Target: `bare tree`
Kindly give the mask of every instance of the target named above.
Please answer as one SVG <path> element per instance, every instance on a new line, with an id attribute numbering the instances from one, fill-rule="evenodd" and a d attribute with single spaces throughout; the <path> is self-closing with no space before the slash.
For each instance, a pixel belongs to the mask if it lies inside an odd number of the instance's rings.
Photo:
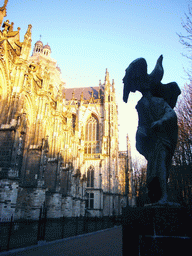
<path id="1" fill-rule="evenodd" d="M 191 83 L 185 85 L 180 96 L 177 104 L 176 111 L 178 119 L 178 124 L 179 128 L 178 133 L 178 140 L 177 145 L 173 159 L 173 167 L 170 172 L 169 183 L 169 188 L 171 193 L 179 202 L 187 204 L 192 202 L 192 197 L 192 144 L 192 66 L 186 73 Z M 188 6 L 188 14 L 185 13 L 185 19 L 183 19 L 181 24 L 185 31 L 185 35 L 181 34 L 182 33 L 178 34 L 181 43 L 185 48 L 189 54 L 182 54 L 185 56 L 191 61 L 192 59 L 192 7 Z"/>
<path id="2" fill-rule="evenodd" d="M 184 29 L 185 29 L 186 35 L 180 34 L 182 33 L 178 34 L 180 41 L 181 44 L 185 46 L 185 48 L 189 51 L 189 55 L 184 55 L 187 57 L 192 60 L 192 53 L 191 55 L 192 49 L 192 7 L 189 6 L 188 9 L 188 14 L 185 13 L 185 19 L 184 21 L 183 19 L 181 24 Z"/>
<path id="3" fill-rule="evenodd" d="M 177 105 L 176 110 L 177 115 L 178 119 L 179 132 L 178 133 L 178 141 L 177 146 L 174 157 L 174 163 L 177 165 L 188 165 L 192 163 L 192 83 L 185 85 Z"/>
<path id="4" fill-rule="evenodd" d="M 178 119 L 178 128 L 179 126 L 178 135 L 178 140 L 177 145 L 173 159 L 173 166 L 170 172 L 170 179 L 169 187 L 171 192 L 172 190 L 172 195 L 175 194 L 174 196 L 177 200 L 186 204 L 191 203 L 191 197 L 192 193 L 191 189 L 192 181 L 192 83 L 185 85 L 183 89 L 176 108 L 176 111 Z"/>
<path id="5" fill-rule="evenodd" d="M 147 166 L 147 161 L 142 157 L 138 157 L 138 156 L 133 158 L 133 162 L 132 164 L 134 172 L 133 178 L 134 180 L 134 187 L 136 194 L 137 201 L 137 205 L 141 206 L 144 204 L 146 196 L 146 184 Z"/>

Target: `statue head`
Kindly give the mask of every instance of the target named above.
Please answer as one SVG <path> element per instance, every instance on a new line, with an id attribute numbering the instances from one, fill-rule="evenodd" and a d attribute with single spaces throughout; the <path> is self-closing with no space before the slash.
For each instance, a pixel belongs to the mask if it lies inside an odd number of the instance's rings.
<path id="1" fill-rule="evenodd" d="M 145 59 L 143 58 L 139 58 L 131 62 L 131 63 L 126 70 L 125 76 L 124 76 L 123 80 L 124 86 L 123 97 L 123 101 L 126 102 L 127 102 L 128 98 L 130 92 L 135 92 L 136 90 L 141 92 L 145 89 L 148 89 L 149 87 L 149 83 L 147 83 L 148 79 L 147 70 L 147 64 Z"/>
<path id="2" fill-rule="evenodd" d="M 4 0 L 4 4 L 1 8 L 0 6 L 0 27 L 2 25 L 3 19 L 3 18 L 7 16 L 6 9 L 6 5 L 7 7 L 8 0 Z"/>
<path id="3" fill-rule="evenodd" d="M 126 73 L 123 79 L 124 86 L 123 93 L 123 101 L 127 103 L 128 97 L 130 92 L 140 91 L 143 94 L 148 91 L 155 97 L 159 97 L 162 98 L 173 108 L 175 107 L 177 100 L 178 97 L 181 92 L 179 86 L 174 82 L 166 84 L 162 84 L 161 81 L 163 77 L 164 72 L 162 63 L 163 59 L 163 55 L 160 55 L 160 56 L 157 60 L 154 70 L 149 74 L 147 74 L 147 63 L 145 59 L 143 58 L 139 58 L 135 60 L 130 64 L 126 70 Z"/>

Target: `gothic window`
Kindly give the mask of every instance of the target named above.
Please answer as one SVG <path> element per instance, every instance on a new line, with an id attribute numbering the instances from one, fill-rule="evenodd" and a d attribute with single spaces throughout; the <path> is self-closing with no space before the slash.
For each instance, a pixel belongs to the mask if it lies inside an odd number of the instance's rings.
<path id="1" fill-rule="evenodd" d="M 112 104 L 111 109 L 111 119 L 113 119 L 114 110 L 114 106 Z"/>
<path id="2" fill-rule="evenodd" d="M 94 209 L 94 193 L 88 193 L 87 203 L 86 208 L 90 209 Z"/>
<path id="3" fill-rule="evenodd" d="M 92 187 L 93 189 L 94 185 L 94 169 L 91 165 L 91 168 L 90 166 L 87 172 L 87 187 Z"/>
<path id="4" fill-rule="evenodd" d="M 87 121 L 85 129 L 85 149 L 84 147 L 85 154 L 93 154 L 98 153 L 100 152 L 99 141 L 99 123 L 97 118 L 93 115 L 91 115 L 91 116 Z"/>
<path id="5" fill-rule="evenodd" d="M 75 134 L 76 122 L 76 115 L 72 114 L 72 128 L 73 134 Z"/>

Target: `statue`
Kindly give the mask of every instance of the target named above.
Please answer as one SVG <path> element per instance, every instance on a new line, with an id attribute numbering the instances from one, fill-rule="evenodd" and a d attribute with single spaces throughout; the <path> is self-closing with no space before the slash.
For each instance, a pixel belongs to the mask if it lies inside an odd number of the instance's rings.
<path id="1" fill-rule="evenodd" d="M 8 0 L 5 0 L 4 3 L 5 4 L 1 7 L 0 8 L 0 27 L 1 27 L 4 17 L 8 16 L 7 15 L 6 11 L 6 7 L 8 2 Z"/>
<path id="2" fill-rule="evenodd" d="M 147 75 L 147 64 L 145 58 L 140 58 L 133 61 L 126 70 L 126 73 L 123 79 L 124 86 L 123 97 L 123 101 L 127 103 L 128 97 L 130 92 L 140 91 L 142 93 L 142 97 L 138 102 L 136 107 L 138 114 L 139 121 L 136 136 L 136 147 L 139 153 L 143 155 L 148 160 L 147 171 L 147 181 L 148 195 L 152 203 L 161 204 L 168 204 L 167 187 L 167 183 L 173 154 L 176 146 L 178 133 L 177 117 L 175 111 L 172 109 L 175 107 L 178 97 L 181 92 L 176 82 L 166 84 L 162 84 L 161 82 L 164 72 L 162 64 L 163 56 L 161 55 L 157 61 L 156 65 L 151 74 Z"/>

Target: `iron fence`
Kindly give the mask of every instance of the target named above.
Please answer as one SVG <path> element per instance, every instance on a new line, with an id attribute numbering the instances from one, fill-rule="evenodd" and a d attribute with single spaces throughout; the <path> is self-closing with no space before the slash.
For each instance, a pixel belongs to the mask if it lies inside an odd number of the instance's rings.
<path id="1" fill-rule="evenodd" d="M 0 237 L 0 251 L 7 251 L 12 249 L 21 248 L 29 246 L 38 244 L 39 241 L 47 241 L 47 242 L 65 238 L 84 234 L 113 227 L 116 225 L 121 225 L 121 216 L 101 217 L 73 217 L 51 218 L 47 218 L 46 215 L 40 214 L 39 220 L 33 220 L 25 219 L 15 220 L 14 221 L 12 217 L 10 222 L 0 222 L 0 230 L 1 228 Z"/>

